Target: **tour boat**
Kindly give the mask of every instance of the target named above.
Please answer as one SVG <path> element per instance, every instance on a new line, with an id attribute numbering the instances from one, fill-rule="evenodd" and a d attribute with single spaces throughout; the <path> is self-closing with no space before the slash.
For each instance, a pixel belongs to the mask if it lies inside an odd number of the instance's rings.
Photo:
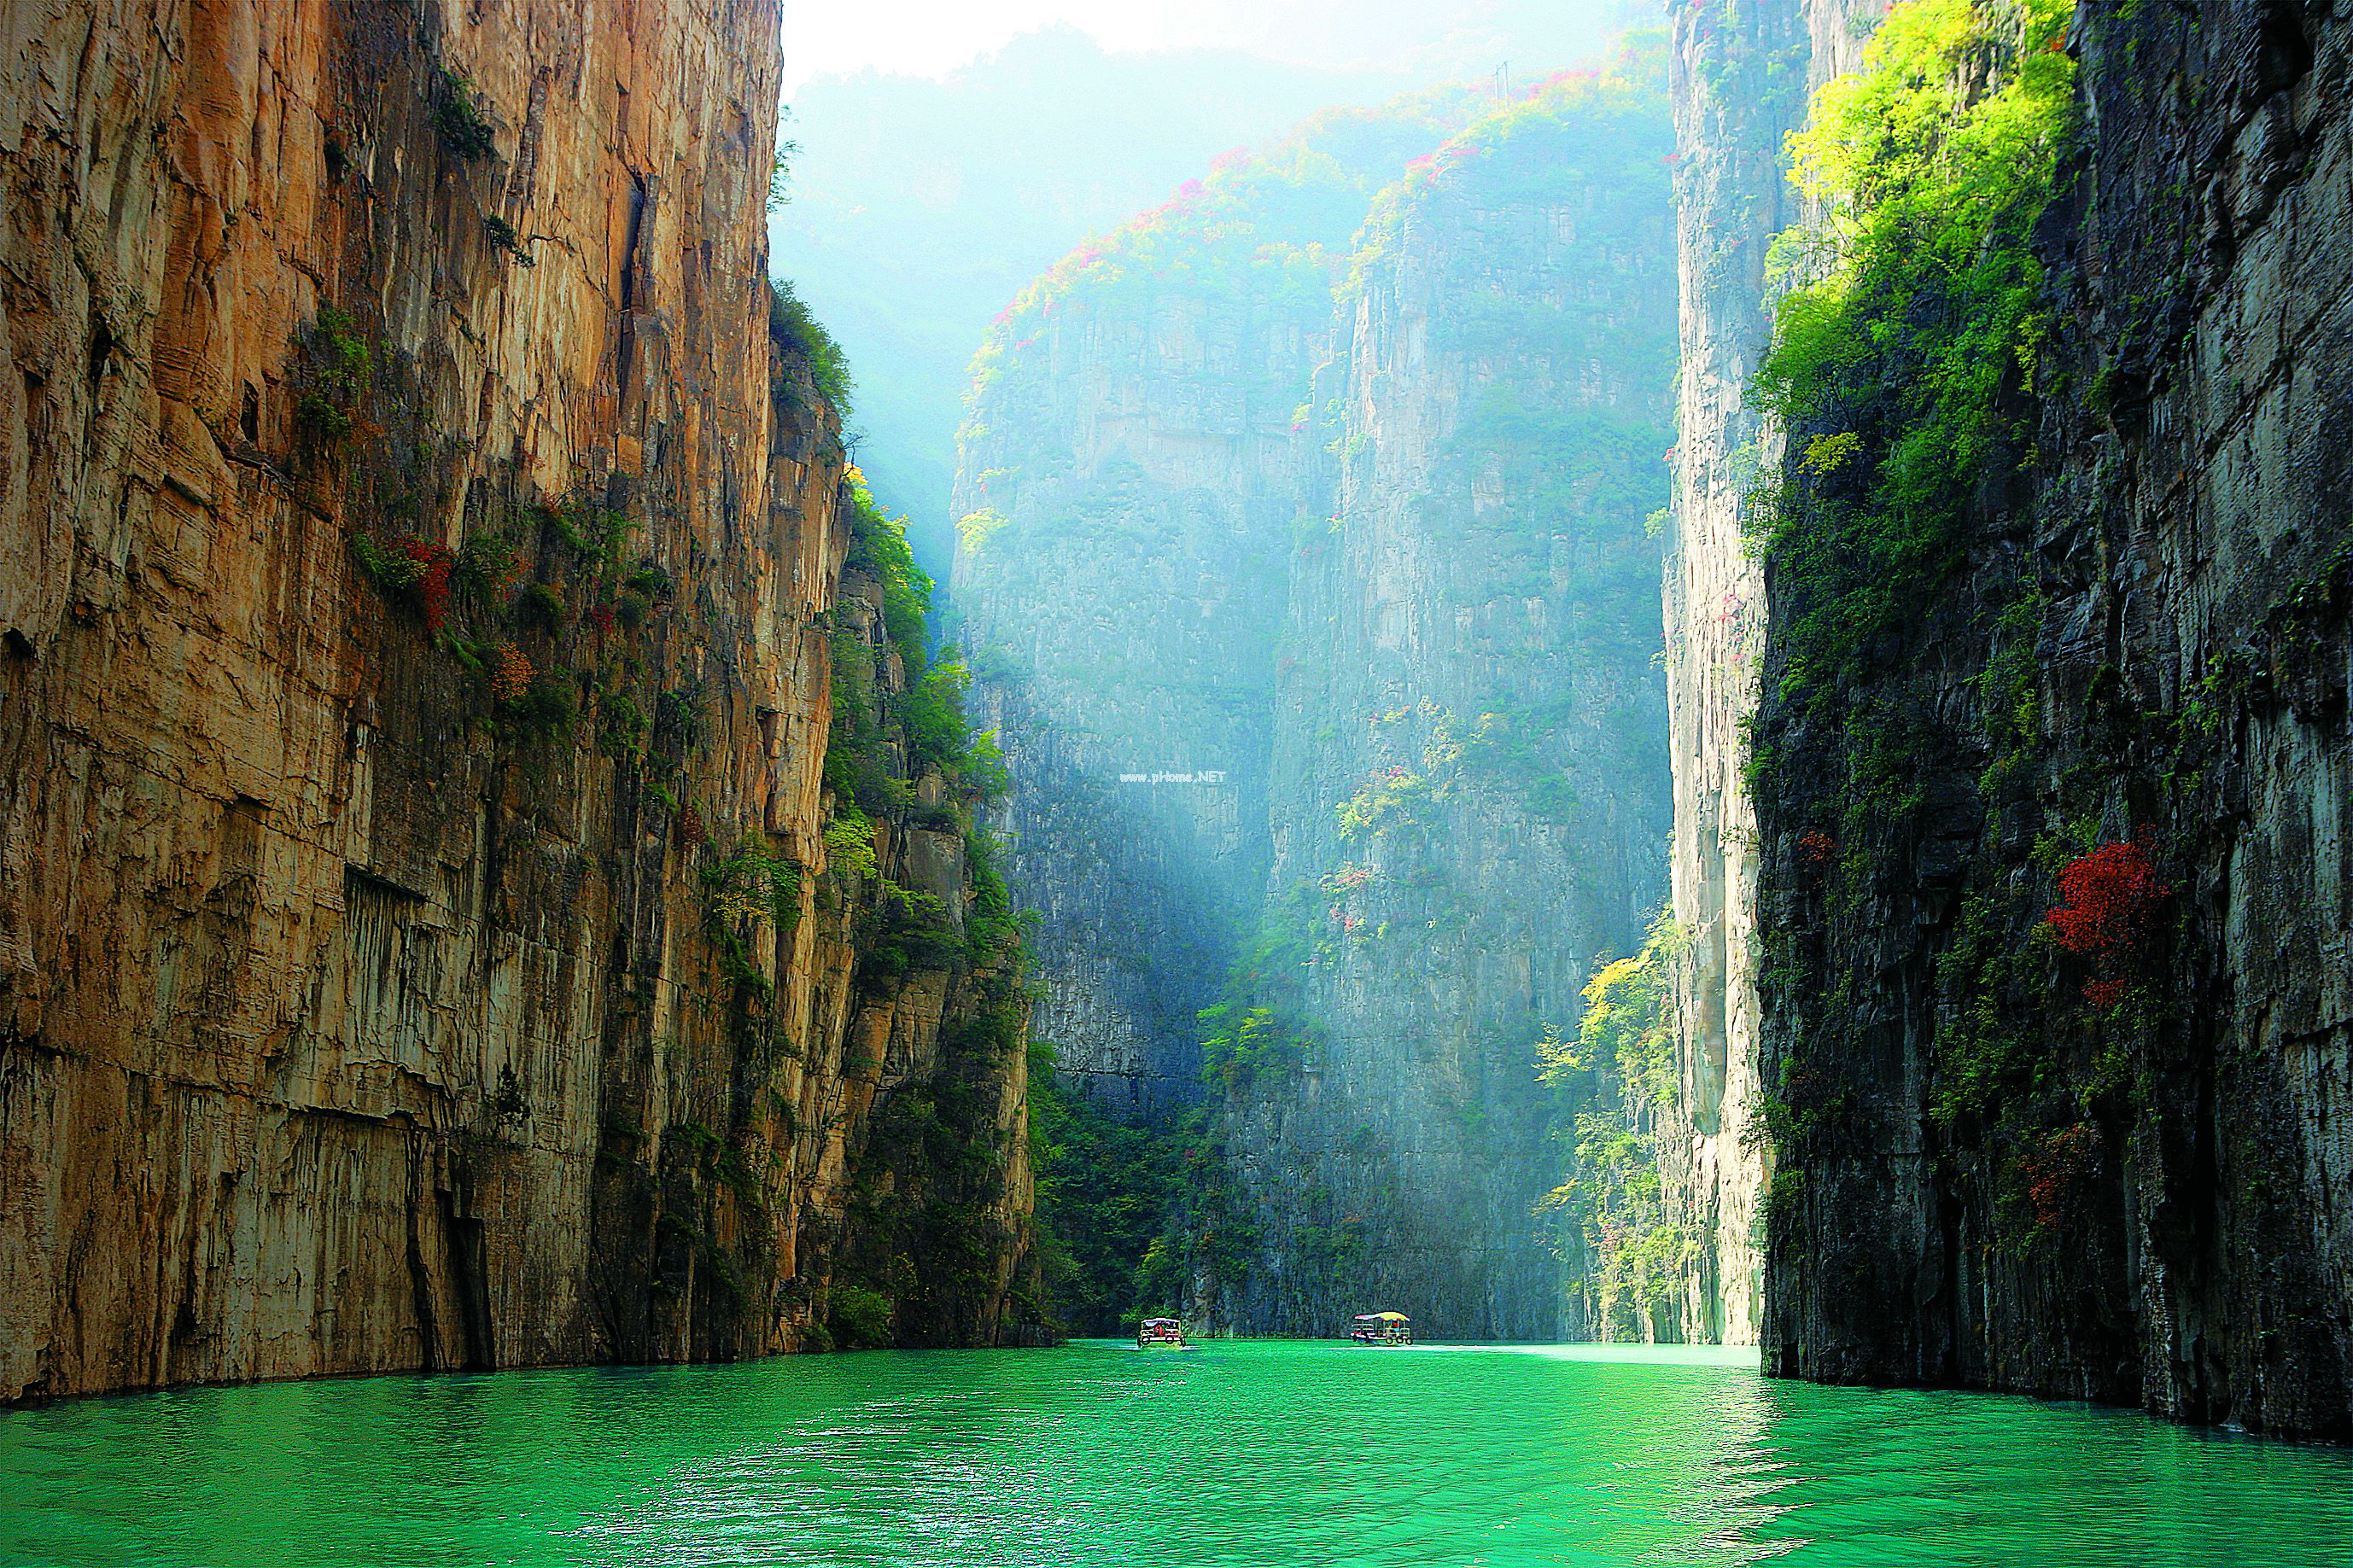
<path id="1" fill-rule="evenodd" d="M 1356 1343 L 1388 1346 L 1409 1346 L 1412 1342 L 1411 1319 L 1393 1310 L 1356 1315 L 1349 1338 Z"/>
<path id="2" fill-rule="evenodd" d="M 1182 1321 L 1172 1318 L 1152 1318 L 1145 1321 L 1139 1327 L 1135 1343 L 1139 1350 L 1160 1349 L 1188 1351 L 1198 1349 L 1186 1340 Z"/>

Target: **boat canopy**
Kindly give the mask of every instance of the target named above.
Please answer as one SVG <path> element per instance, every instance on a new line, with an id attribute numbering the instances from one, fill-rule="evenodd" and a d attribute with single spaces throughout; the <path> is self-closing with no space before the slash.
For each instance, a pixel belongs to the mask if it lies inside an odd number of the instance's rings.
<path id="1" fill-rule="evenodd" d="M 1388 1322 L 1404 1323 L 1412 1321 L 1406 1315 L 1390 1310 L 1379 1312 L 1358 1314 L 1354 1321 L 1360 1322 L 1384 1321 Z"/>
<path id="2" fill-rule="evenodd" d="M 1181 1321 L 1172 1318 L 1157 1317 L 1145 1320 L 1143 1326 L 1148 1327 L 1179 1326 Z"/>

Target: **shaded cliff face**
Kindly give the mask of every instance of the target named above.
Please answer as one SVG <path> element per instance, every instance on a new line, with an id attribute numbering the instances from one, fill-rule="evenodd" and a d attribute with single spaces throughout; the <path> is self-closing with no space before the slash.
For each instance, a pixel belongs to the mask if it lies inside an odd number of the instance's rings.
<path id="1" fill-rule="evenodd" d="M 2130 1402 L 2184 1417 L 2337 1436 L 2353 1429 L 2347 1326 L 2353 1253 L 2342 1219 L 2348 1047 L 2346 832 L 2348 747 L 2347 300 L 2348 27 L 2306 8 L 2257 5 L 2189 15 L 2101 5 L 1977 18 L 1971 97 L 1980 102 L 2075 62 L 2046 116 L 2057 151 L 1992 166 L 1989 229 L 1938 314 L 1912 298 L 1909 320 L 1957 323 L 1995 369 L 1932 410 L 1867 390 L 1924 384 L 1885 353 L 1944 354 L 1933 332 L 1852 363 L 1787 358 L 1794 435 L 1766 563 L 1771 604 L 1756 774 L 1766 956 L 1760 1051 L 1774 1149 L 1765 1341 L 1770 1367 L 1807 1377 L 2003 1386 Z M 1937 441 L 1957 455 L 1888 545 L 1914 552 L 1900 612 L 1886 615 L 1820 552 L 1918 477 L 1898 456 Z M 1841 330 L 1874 320 L 1909 263 L 1870 250 L 1867 220 L 1850 314 L 1817 314 Z"/>
<path id="2" fill-rule="evenodd" d="M 1198 1010 L 1208 1005 L 1256 919 L 1267 868 L 1271 700 L 1293 534 L 1323 525 L 1322 453 L 1304 433 L 1311 373 L 1329 342 L 1333 277 L 1377 185 L 1461 120 L 1467 98 L 1450 92 L 1406 100 L 1381 111 L 1335 111 L 1259 155 L 1229 162 L 1159 208 L 1070 257 L 1010 309 L 978 358 L 955 494 L 961 532 L 955 588 L 985 721 L 997 728 L 1016 786 L 1003 814 L 1014 887 L 1041 918 L 1036 937 L 1037 1034 L 1060 1047 L 1065 1070 L 1107 1104 L 1161 1110 L 1199 1097 Z"/>
<path id="3" fill-rule="evenodd" d="M 777 71 L 773 13 L 652 5 L 596 27 L 565 6 L 526 5 L 480 22 L 356 3 L 299 11 L 213 1 L 100 27 L 63 8 L 12 12 L 5 101 L 12 274 L 0 543 L 0 1397 L 314 1373 L 738 1355 L 790 1347 L 827 1320 L 836 1258 L 879 1279 L 923 1231 L 871 1218 L 878 1186 L 920 1216 L 946 1205 L 986 1211 L 985 1258 L 897 1303 L 904 1337 L 987 1340 L 1009 1331 L 1027 1221 L 1020 1052 L 979 1021 L 1018 1011 L 1002 945 L 881 970 L 864 961 L 913 886 L 963 906 L 972 884 L 910 806 L 850 840 L 825 830 L 831 667 L 847 651 L 897 680 L 875 594 L 841 575 L 857 541 L 838 440 L 790 345 L 769 337 L 762 231 Z M 959 1080 L 988 1169 L 878 1174 L 870 1150 L 905 1096 Z"/>
<path id="4" fill-rule="evenodd" d="M 1555 1178 L 1552 1095 L 1535 1078 L 1535 1046 L 1547 1024 L 1569 1025 L 1594 958 L 1631 950 L 1660 896 L 1656 853 L 1668 827 L 1662 695 L 1654 676 L 1657 553 L 1643 520 L 1663 502 L 1674 346 L 1668 123 L 1662 94 L 1646 81 L 1584 73 L 1497 110 L 1425 158 L 1375 208 L 1343 306 L 1346 354 L 1326 375 L 1324 416 L 1337 458 L 1335 515 L 1300 541 L 1277 697 L 1272 874 L 1261 944 L 1230 1006 L 1265 1006 L 1276 1046 L 1250 1042 L 1246 1016 L 1221 1018 L 1213 1065 L 1229 1087 L 1221 1131 L 1261 1259 L 1245 1274 L 1212 1252 L 1206 1268 L 1217 1318 L 1250 1329 L 1325 1332 L 1366 1304 L 1403 1306 L 1439 1337 L 1542 1339 L 1584 1330 L 1534 1211 Z"/>

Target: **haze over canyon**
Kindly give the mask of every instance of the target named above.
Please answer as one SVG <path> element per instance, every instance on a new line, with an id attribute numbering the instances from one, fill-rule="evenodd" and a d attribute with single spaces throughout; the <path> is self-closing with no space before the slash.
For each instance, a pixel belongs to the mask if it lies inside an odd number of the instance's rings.
<path id="1" fill-rule="evenodd" d="M 2039 1393 L 2303 1438 L 2353 1438 L 2353 885 L 2348 882 L 2353 574 L 2353 24 L 2339 6 L 2042 0 L 1712 0 L 1562 10 L 1500 5 L 1315 66 L 1267 17 L 1266 51 L 1119 53 L 1050 30 L 950 71 L 797 79 L 780 153 L 780 17 L 769 4 L 200 0 L 32 1 L 0 27 L 0 1401 L 339 1373 L 743 1359 L 794 1350 L 1040 1346 L 1180 1316 L 1198 1336 L 1331 1335 L 1370 1307 L 1404 1307 L 1425 1339 L 1748 1345 L 1779 1378 Z"/>

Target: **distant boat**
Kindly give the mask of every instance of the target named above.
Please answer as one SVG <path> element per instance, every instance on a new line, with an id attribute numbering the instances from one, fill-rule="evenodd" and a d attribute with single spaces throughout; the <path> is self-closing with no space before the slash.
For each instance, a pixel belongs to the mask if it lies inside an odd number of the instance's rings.
<path id="1" fill-rule="evenodd" d="M 1387 1346 L 1409 1346 L 1412 1342 L 1411 1321 L 1407 1315 L 1390 1310 L 1356 1315 L 1348 1337 L 1356 1343 Z"/>
<path id="2" fill-rule="evenodd" d="M 1198 1349 L 1187 1341 L 1182 1321 L 1173 1318 L 1151 1318 L 1144 1321 L 1137 1331 L 1136 1348 L 1140 1350 L 1159 1349 L 1190 1351 Z"/>

